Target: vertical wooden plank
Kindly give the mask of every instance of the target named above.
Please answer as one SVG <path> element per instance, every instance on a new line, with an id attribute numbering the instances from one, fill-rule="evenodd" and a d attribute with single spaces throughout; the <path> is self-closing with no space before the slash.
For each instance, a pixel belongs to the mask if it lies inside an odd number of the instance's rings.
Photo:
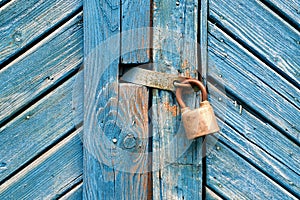
<path id="1" fill-rule="evenodd" d="M 148 193 L 148 171 L 149 173 L 148 149 L 148 91 L 146 87 L 130 84 L 121 84 L 120 88 L 119 101 L 120 106 L 118 112 L 117 124 L 120 123 L 119 127 L 122 129 L 118 139 L 117 145 L 121 150 L 122 152 L 117 159 L 116 164 L 118 170 L 116 173 L 116 177 L 120 180 L 116 185 L 117 191 L 117 199 L 147 199 Z"/>
<path id="2" fill-rule="evenodd" d="M 184 132 L 180 123 L 180 112 L 174 94 L 165 91 L 153 90 L 152 108 L 153 114 L 152 118 L 153 132 L 153 199 L 201 199 L 202 187 L 202 176 L 201 161 L 202 157 L 201 148 L 201 141 L 197 140 L 193 142 L 187 140 Z M 153 5 L 153 58 L 155 70 L 166 73 L 179 74 L 196 78 L 197 76 L 197 47 L 196 43 L 197 37 L 197 12 L 198 6 L 196 0 L 174 1 L 168 0 L 162 1 L 158 0 L 154 0 Z M 194 107 L 195 103 L 191 100 L 188 104 Z"/>
<path id="3" fill-rule="evenodd" d="M 126 34 L 126 37 L 121 37 L 121 45 L 122 43 L 121 52 L 121 63 L 142 63 L 149 62 L 150 58 L 150 52 L 149 48 L 150 44 L 150 32 L 148 28 L 150 25 L 150 0 L 123 0 L 122 9 L 122 13 L 121 28 L 122 34 Z"/>
<path id="4" fill-rule="evenodd" d="M 118 69 L 121 49 L 120 18 L 122 8 L 119 1 L 104 1 L 94 0 L 85 2 L 85 60 L 84 79 L 85 85 L 84 98 L 85 108 L 83 145 L 84 143 L 84 174 L 83 195 L 84 199 L 147 199 L 148 193 L 148 152 L 148 92 L 145 87 L 129 84 L 118 84 Z M 137 61 L 139 52 L 130 55 L 130 59 Z"/>
<path id="5" fill-rule="evenodd" d="M 115 182 L 114 169 L 104 164 L 98 157 L 101 152 L 97 150 L 97 145 L 100 146 L 102 138 L 99 131 L 94 131 L 94 127 L 99 127 L 98 123 L 95 119 L 95 107 L 98 103 L 102 107 L 112 99 L 117 96 L 117 91 L 110 92 L 106 91 L 101 93 L 101 99 L 97 96 L 106 85 L 116 83 L 118 74 L 118 59 L 120 48 L 119 36 L 115 37 L 114 47 L 112 48 L 110 43 L 105 43 L 109 38 L 119 33 L 120 23 L 120 2 L 117 0 L 104 1 L 96 0 L 84 0 L 84 37 L 85 35 L 84 48 L 85 63 L 84 72 L 84 132 L 83 136 L 84 156 L 84 172 L 83 199 L 114 199 L 115 195 Z M 106 137 L 110 138 L 114 138 L 114 132 L 110 131 Z M 106 113 L 109 113 L 111 105 L 107 105 Z M 94 140 L 94 144 L 90 142 Z"/>
<path id="6" fill-rule="evenodd" d="M 94 173 L 85 175 L 87 181 L 85 190 L 86 194 L 84 194 L 86 199 L 147 199 L 148 191 L 148 174 L 149 170 L 148 166 L 148 123 L 147 119 L 148 111 L 148 92 L 146 88 L 141 86 L 135 86 L 131 84 L 120 84 L 119 88 L 113 87 L 104 88 L 111 92 L 119 90 L 118 99 L 114 97 L 108 100 L 105 104 L 111 106 L 100 105 L 97 116 L 100 121 L 100 130 L 89 136 L 85 136 L 85 143 L 89 145 L 86 152 L 95 159 L 94 163 L 87 163 L 86 168 L 86 173 Z"/>

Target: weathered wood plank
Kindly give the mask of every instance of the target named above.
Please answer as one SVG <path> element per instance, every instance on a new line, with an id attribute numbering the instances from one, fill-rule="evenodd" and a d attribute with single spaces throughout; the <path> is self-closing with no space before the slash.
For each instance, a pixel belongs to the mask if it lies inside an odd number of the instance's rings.
<path id="1" fill-rule="evenodd" d="M 1 199 L 54 199 L 62 193 L 71 182 L 75 182 L 82 175 L 82 147 L 81 140 L 78 134 L 81 130 L 77 130 L 56 145 L 23 169 L 10 179 L 0 186 L 0 195 Z"/>
<path id="2" fill-rule="evenodd" d="M 82 40 L 83 36 L 82 19 L 82 13 L 80 13 L 39 43 L 13 62 L 0 71 L 0 123 L 7 119 L 30 102 L 56 84 L 62 79 L 79 68 L 83 59 L 83 45 Z"/>
<path id="3" fill-rule="evenodd" d="M 299 179 L 300 175 L 300 163 L 299 159 L 300 155 L 300 147 L 292 142 L 271 126 L 260 120 L 250 113 L 244 108 L 240 114 L 240 105 L 236 104 L 233 100 L 227 97 L 222 93 L 210 84 L 209 87 L 210 94 L 212 98 L 211 101 L 214 106 L 215 111 L 218 116 L 222 116 L 226 111 L 226 116 L 224 120 L 226 123 L 218 121 L 222 128 L 222 135 L 219 139 L 247 159 L 247 161 L 270 177 L 275 181 L 286 188 L 287 190 L 296 195 L 300 195 L 300 183 Z M 226 109 L 225 111 L 224 105 L 226 105 Z"/>
<path id="4" fill-rule="evenodd" d="M 206 146 L 211 149 L 211 150 L 207 157 L 207 182 L 208 186 L 213 189 L 227 199 L 275 199 L 279 197 L 282 199 L 298 199 L 294 196 L 293 196 L 284 189 L 277 184 L 259 171 L 232 151 L 225 145 L 219 141 L 216 143 L 214 137 L 208 135 L 209 139 Z"/>
<path id="5" fill-rule="evenodd" d="M 1 165 L 0 172 L 1 173 L 0 182 L 4 181 L 9 175 L 13 173 L 25 164 L 29 162 L 42 152 L 44 151 L 63 137 L 75 127 L 72 108 L 72 97 L 74 78 L 73 78 L 52 92 L 32 106 L 23 113 L 7 124 L 0 128 L 1 139 L 0 144 Z M 81 91 L 73 91 L 78 95 L 79 95 Z"/>
<path id="6" fill-rule="evenodd" d="M 267 86 L 276 91 L 282 96 L 293 104 L 300 110 L 300 94 L 298 89 L 260 60 L 240 45 L 225 33 L 211 23 L 210 24 L 209 29 L 210 35 L 209 39 L 211 51 L 218 50 L 219 56 L 225 59 L 227 58 L 234 61 L 235 63 L 239 63 L 243 62 L 243 65 L 235 66 L 241 69 L 245 75 L 252 74 L 259 79 L 263 81 Z M 220 53 L 224 53 L 221 55 Z"/>
<path id="7" fill-rule="evenodd" d="M 200 139 L 191 144 L 184 135 L 184 131 L 180 125 L 180 114 L 175 97 L 172 93 L 164 91 L 153 90 L 152 108 L 153 144 L 153 199 L 201 199 L 202 191 L 202 167 L 201 163 L 202 155 Z M 153 53 L 154 69 L 161 72 L 177 74 L 179 72 L 183 75 L 193 77 L 197 77 L 197 48 L 196 44 L 197 38 L 197 25 L 198 15 L 197 17 L 198 2 L 193 0 L 179 1 L 165 1 L 153 0 L 153 24 L 154 30 L 153 37 Z M 190 103 L 194 106 L 190 100 Z"/>
<path id="8" fill-rule="evenodd" d="M 58 199 L 61 200 L 78 200 L 82 199 L 83 184 L 82 183 L 80 184 L 75 187 L 70 191 L 66 194 L 60 198 Z"/>
<path id="9" fill-rule="evenodd" d="M 210 188 L 206 187 L 206 200 L 222 200 L 222 198 L 220 197 L 211 190 Z"/>
<path id="10" fill-rule="evenodd" d="M 29 0 L 25 1 L 19 0 L 13 0 L 4 6 L 0 8 L 0 20 L 1 24 L 0 29 L 0 65 L 26 46 L 34 41 L 39 39 L 41 35 L 48 31 L 52 28 L 56 26 L 63 20 L 69 17 L 79 10 L 82 5 L 82 1 L 78 0 L 64 0 L 42 1 Z"/>
<path id="11" fill-rule="evenodd" d="M 298 123 L 300 118 L 299 105 L 299 90 L 291 85 L 268 67 L 257 59 L 235 42 L 227 35 L 215 26 L 211 25 L 210 27 L 209 48 L 209 55 L 216 65 L 209 74 L 225 85 L 227 91 L 236 96 L 245 106 L 249 107 L 262 116 L 273 126 L 280 130 L 288 136 L 298 144 L 300 143 L 300 124 Z"/>
<path id="12" fill-rule="evenodd" d="M 84 144 L 85 148 L 84 185 L 83 191 L 84 199 L 147 199 L 148 193 L 148 121 L 148 92 L 145 87 L 137 86 L 130 84 L 122 84 L 118 85 L 118 69 L 120 54 L 120 35 L 118 34 L 120 30 L 120 1 L 86 1 L 85 18 L 85 51 L 86 59 L 84 71 L 85 77 L 85 105 Z"/>
<path id="13" fill-rule="evenodd" d="M 120 44 L 120 36 L 117 36 L 116 40 L 110 43 L 104 43 L 107 39 L 119 33 L 120 27 L 120 1 L 115 0 L 111 1 L 85 0 L 84 3 L 85 7 L 84 12 L 84 37 L 85 35 L 84 46 L 85 64 L 84 71 L 84 84 L 85 88 L 84 93 L 84 115 L 84 132 L 83 136 L 84 146 L 84 158 L 83 199 L 114 199 L 116 196 L 115 180 L 114 169 L 101 163 L 97 158 L 97 156 L 101 156 L 101 152 L 97 152 L 97 148 L 90 145 L 88 139 L 93 137 L 92 132 L 93 126 L 98 127 L 99 122 L 92 126 L 88 125 L 95 116 L 93 114 L 94 106 L 99 106 L 95 103 L 96 97 L 104 107 L 108 103 L 110 99 L 116 97 L 118 91 L 107 91 L 103 93 L 100 99 L 97 95 L 101 92 L 102 88 L 117 81 L 119 60 Z M 112 141 L 115 136 L 113 131 L 110 131 L 110 135 L 104 135 Z M 101 144 L 102 138 L 96 137 L 92 139 Z M 104 48 L 106 52 L 111 51 L 115 54 L 101 52 Z M 109 103 L 106 112 L 109 113 Z M 93 134 L 101 134 L 99 132 Z M 102 81 L 99 83 L 99 78 Z M 93 109 L 92 111 L 87 110 L 89 109 Z M 102 124 L 104 124 L 104 119 Z"/>
<path id="14" fill-rule="evenodd" d="M 300 37 L 300 33 L 290 26 L 263 4 L 259 1 L 253 0 L 238 0 L 234 1 L 218 0 L 212 0 L 209 5 L 210 9 L 210 17 L 217 23 L 233 34 L 236 38 L 250 49 L 260 56 L 263 60 L 269 64 L 292 82 L 296 87 L 300 88 L 300 75 L 299 71 L 300 61 L 300 50 L 299 45 Z"/>
<path id="15" fill-rule="evenodd" d="M 121 25 L 122 23 L 121 29 L 122 33 L 121 40 L 121 63 L 142 63 L 149 62 L 150 58 L 150 28 L 149 30 L 150 24 L 150 0 L 123 0 L 122 3 L 122 16 Z"/>
<path id="16" fill-rule="evenodd" d="M 275 9 L 286 17 L 289 18 L 300 30 L 300 5 L 298 0 L 260 0 L 265 3 L 265 2 L 275 8 Z"/>
<path id="17" fill-rule="evenodd" d="M 90 163 L 86 164 L 85 169 L 86 172 L 93 172 L 93 174 L 86 174 L 85 192 L 84 197 L 88 199 L 92 197 L 100 199 L 147 199 L 148 193 L 148 173 L 150 169 L 148 157 L 148 122 L 147 118 L 148 112 L 148 92 L 145 87 L 129 84 L 120 84 L 119 89 L 116 87 L 109 87 L 100 92 L 101 99 L 108 89 L 110 92 L 119 90 L 118 98 L 112 97 L 105 105 L 99 104 L 99 109 L 97 117 L 100 122 L 98 131 L 92 130 L 89 134 L 84 136 L 86 151 L 98 161 L 93 165 Z M 96 165 L 97 171 L 93 171 Z M 96 139 L 101 137 L 101 141 Z M 101 188 L 96 188 L 96 186 L 101 186 Z M 99 148 L 93 148 L 99 146 Z"/>
<path id="18" fill-rule="evenodd" d="M 116 117 L 116 122 L 121 131 L 118 136 L 115 133 L 115 137 L 118 141 L 117 146 L 119 148 L 119 155 L 116 155 L 112 160 L 114 163 L 115 177 L 116 181 L 115 186 L 116 189 L 115 194 L 118 199 L 147 199 L 148 195 L 148 177 L 148 173 L 151 168 L 149 161 L 148 142 L 148 91 L 146 87 L 130 84 L 120 84 L 119 91 L 118 113 Z M 127 164 L 123 164 L 125 160 Z"/>

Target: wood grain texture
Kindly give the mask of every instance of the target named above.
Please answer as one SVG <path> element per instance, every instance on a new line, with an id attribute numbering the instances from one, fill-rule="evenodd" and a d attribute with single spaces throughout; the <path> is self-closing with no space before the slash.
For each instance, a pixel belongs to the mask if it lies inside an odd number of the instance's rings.
<path id="1" fill-rule="evenodd" d="M 118 69 L 120 54 L 120 20 L 121 10 L 120 1 L 86 1 L 85 18 L 85 51 L 86 59 L 84 71 L 85 89 L 85 108 L 84 141 L 85 151 L 83 199 L 147 199 L 148 193 L 148 173 L 149 169 L 148 162 L 148 90 L 144 87 L 138 86 L 131 84 L 122 84 L 118 85 Z M 138 58 L 133 58 L 131 54 L 131 59 L 136 60 Z M 134 26 L 138 24 L 133 23 Z"/>
<path id="2" fill-rule="evenodd" d="M 298 199 L 289 193 L 288 192 L 266 176 L 258 171 L 251 165 L 240 157 L 234 152 L 230 150 L 227 146 L 218 141 L 216 145 L 213 136 L 209 136 L 210 138 L 207 143 L 208 148 L 213 148 L 209 155 L 208 153 L 207 160 L 208 186 L 216 191 L 220 194 L 227 199 L 276 199 L 280 196 L 280 199 Z"/>
<path id="3" fill-rule="evenodd" d="M 0 179 L 1 183 L 6 177 L 13 173 L 26 163 L 31 162 L 31 160 L 54 144 L 71 131 L 75 126 L 73 118 L 72 103 L 73 84 L 75 79 L 74 77 L 67 82 L 46 96 L 46 97 L 39 101 L 13 120 L 4 126 L 0 128 L 1 139 L 0 142 L 0 151 L 1 159 L 0 161 L 2 166 L 0 170 L 1 175 Z M 80 91 L 76 91 L 78 96 Z"/>
<path id="4" fill-rule="evenodd" d="M 235 61 L 235 63 L 240 65 L 232 64 L 233 66 L 242 70 L 245 75 L 249 75 L 250 79 L 252 74 L 260 80 L 264 82 L 270 88 L 278 93 L 284 98 L 286 99 L 297 108 L 300 109 L 300 101 L 298 100 L 300 97 L 299 89 L 298 89 L 279 74 L 252 54 L 244 48 L 233 39 L 217 27 L 210 23 L 209 24 L 209 29 L 210 35 L 209 39 L 211 52 L 213 52 L 225 60 L 228 59 Z M 242 65 L 239 63 L 245 63 Z M 240 62 L 237 61 L 240 60 Z"/>
<path id="5" fill-rule="evenodd" d="M 82 19 L 82 13 L 80 13 L 39 43 L 0 71 L 0 123 L 7 119 L 30 102 L 56 84 L 62 79 L 79 68 L 83 60 L 83 45 L 82 40 L 83 36 Z"/>
<path id="6" fill-rule="evenodd" d="M 84 138 L 85 142 L 86 152 L 96 160 L 95 164 L 87 163 L 84 170 L 93 174 L 86 173 L 85 182 L 85 190 L 84 198 L 91 199 L 147 199 L 148 193 L 148 173 L 150 169 L 148 157 L 148 122 L 147 118 L 148 112 L 148 90 L 144 87 L 125 83 L 120 85 L 119 88 L 113 87 L 104 88 L 99 93 L 99 102 L 97 112 L 98 123 L 99 123 L 97 131 L 92 130 Z M 102 95 L 109 91 L 111 94 L 119 89 L 118 98 L 112 96 L 103 106 Z M 100 170 L 95 171 L 95 167 Z"/>
<path id="7" fill-rule="evenodd" d="M 165 91 L 153 90 L 152 108 L 153 144 L 153 199 L 201 199 L 202 189 L 202 168 L 201 161 L 202 157 L 201 144 L 201 139 L 197 140 L 193 143 L 187 140 L 181 125 L 180 124 L 180 112 L 174 94 Z M 183 75 L 193 77 L 197 77 L 197 48 L 196 44 L 197 38 L 197 17 L 198 2 L 193 0 L 179 1 L 165 1 L 153 0 L 153 25 L 154 29 L 153 38 L 153 52 L 154 70 L 167 73 L 179 74 Z M 194 107 L 193 100 L 188 102 Z"/>
<path id="8" fill-rule="evenodd" d="M 150 0 L 123 0 L 122 3 L 122 12 L 121 29 L 122 33 L 121 40 L 121 63 L 142 63 L 149 62 L 150 58 L 150 28 L 149 30 L 150 24 Z M 133 49 L 135 51 L 129 51 Z"/>
<path id="9" fill-rule="evenodd" d="M 216 194 L 210 189 L 207 187 L 206 188 L 206 200 L 221 200 L 223 199 Z"/>
<path id="10" fill-rule="evenodd" d="M 245 106 L 249 107 L 264 117 L 267 122 L 274 126 L 289 137 L 296 143 L 299 145 L 300 139 L 300 127 L 298 122 L 300 117 L 299 110 L 299 90 L 284 79 L 267 66 L 254 57 L 247 51 L 235 42 L 223 32 L 212 24 L 210 27 L 209 48 L 209 55 L 217 66 L 212 68 L 210 76 L 213 77 L 225 85 L 226 90 L 238 98 L 237 100 Z"/>
<path id="11" fill-rule="evenodd" d="M 259 1 L 251 0 L 238 0 L 234 1 L 216 0 L 212 0 L 209 5 L 210 9 L 210 17 L 217 23 L 225 29 L 230 32 L 241 42 L 257 54 L 266 62 L 270 64 L 275 69 L 280 72 L 293 83 L 296 87 L 300 88 L 300 76 L 299 72 L 300 60 L 300 50 L 299 45 L 300 37 L 300 33 L 290 26 L 263 4 Z"/>
<path id="12" fill-rule="evenodd" d="M 70 183 L 76 184 L 80 179 L 82 172 L 82 144 L 79 135 L 80 130 L 77 130 L 61 141 L 55 146 L 23 169 L 10 179 L 0 186 L 0 195 L 1 199 L 55 199 L 69 187 Z"/>
<path id="13" fill-rule="evenodd" d="M 236 104 L 233 100 L 227 97 L 213 86 L 210 83 L 209 88 L 210 94 L 212 98 L 211 102 L 214 106 L 215 111 L 218 116 L 224 115 L 224 111 L 226 112 L 226 116 L 223 122 L 219 120 L 219 123 L 222 128 L 221 135 L 218 139 L 244 157 L 250 163 L 293 194 L 300 197 L 300 184 L 299 180 L 300 174 L 300 162 L 298 158 L 300 157 L 300 147 L 285 137 L 278 131 L 271 126 L 260 120 L 254 115 L 250 113 L 245 109 L 240 114 L 240 105 Z M 226 110 L 224 110 L 224 105 L 226 105 Z M 208 177 L 212 176 L 208 172 Z M 222 155 L 225 157 L 228 155 Z"/>
<path id="14" fill-rule="evenodd" d="M 290 19 L 296 25 L 299 30 L 300 28 L 300 5 L 298 0 L 260 0 L 269 4 L 286 17 Z"/>
<path id="15" fill-rule="evenodd" d="M 82 1 L 78 0 L 64 0 L 44 1 L 26 0 L 28 1 L 17 0 L 13 0 L 4 6 L 0 8 L 0 19 L 1 23 L 0 30 L 0 65 L 27 45 L 38 39 L 43 34 L 48 31 L 52 28 L 71 15 L 82 6 Z"/>

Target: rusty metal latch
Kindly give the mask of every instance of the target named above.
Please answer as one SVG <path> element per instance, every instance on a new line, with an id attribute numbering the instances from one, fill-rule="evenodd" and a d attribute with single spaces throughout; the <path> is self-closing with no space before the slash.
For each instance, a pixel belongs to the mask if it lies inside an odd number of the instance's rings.
<path id="1" fill-rule="evenodd" d="M 188 77 L 184 77 L 172 74 L 170 74 L 148 70 L 137 67 L 136 67 L 127 71 L 120 79 L 120 80 L 136 84 L 143 85 L 148 87 L 171 91 L 175 92 L 176 90 L 176 86 L 179 86 L 184 85 L 188 87 L 190 87 L 189 85 L 180 83 L 189 78 Z"/>

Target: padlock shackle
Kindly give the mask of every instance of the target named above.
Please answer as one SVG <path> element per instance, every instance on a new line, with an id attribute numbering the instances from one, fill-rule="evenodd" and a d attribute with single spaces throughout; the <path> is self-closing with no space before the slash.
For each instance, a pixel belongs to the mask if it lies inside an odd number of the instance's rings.
<path id="1" fill-rule="evenodd" d="M 180 83 L 184 84 L 188 83 L 198 86 L 201 92 L 202 97 L 202 101 L 204 101 L 208 100 L 208 97 L 206 89 L 202 82 L 198 81 L 200 80 L 192 79 L 187 79 Z M 187 107 L 183 100 L 182 99 L 182 89 L 184 88 L 177 88 L 176 91 L 176 98 L 181 108 L 183 108 Z"/>

